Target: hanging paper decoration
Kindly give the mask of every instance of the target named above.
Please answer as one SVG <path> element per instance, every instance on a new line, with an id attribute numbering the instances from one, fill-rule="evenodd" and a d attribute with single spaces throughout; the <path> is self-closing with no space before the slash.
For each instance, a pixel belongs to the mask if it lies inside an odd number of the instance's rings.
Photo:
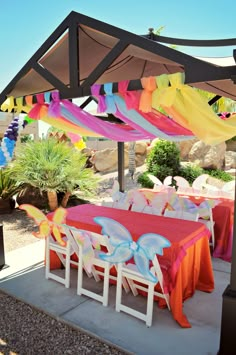
<path id="1" fill-rule="evenodd" d="M 73 144 L 77 149 L 81 150 L 85 148 L 86 148 L 86 144 L 85 143 L 80 135 L 69 132 L 67 132 L 67 135 L 70 139 Z"/>
<path id="2" fill-rule="evenodd" d="M 0 152 L 0 167 L 3 167 L 7 165 L 12 159 L 14 150 L 18 135 L 19 125 L 19 117 L 15 117 L 10 124 L 5 132 L 4 136 L 1 143 Z"/>
<path id="3" fill-rule="evenodd" d="M 12 160 L 15 147 L 17 139 L 21 130 L 25 128 L 27 124 L 28 124 L 34 121 L 33 120 L 26 116 L 23 120 L 17 116 L 12 121 L 5 132 L 4 136 L 1 143 L 0 152 L 0 167 L 4 167 Z"/>

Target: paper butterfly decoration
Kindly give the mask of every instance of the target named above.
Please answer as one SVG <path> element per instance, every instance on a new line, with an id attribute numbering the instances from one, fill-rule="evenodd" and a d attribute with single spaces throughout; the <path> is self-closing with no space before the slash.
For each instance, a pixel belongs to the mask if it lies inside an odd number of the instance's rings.
<path id="1" fill-rule="evenodd" d="M 182 198 L 183 206 L 183 210 L 192 213 L 198 213 L 199 215 L 199 217 L 209 217 L 209 210 L 213 208 L 221 202 L 218 200 L 211 199 L 203 201 L 203 202 L 198 205 L 197 205 L 190 200 L 186 198 Z"/>
<path id="2" fill-rule="evenodd" d="M 177 192 L 172 191 L 170 195 L 169 194 L 167 209 L 179 211 L 179 210 L 183 210 L 183 198 L 179 197 L 176 193 Z"/>
<path id="3" fill-rule="evenodd" d="M 82 230 L 77 230 L 75 231 L 77 232 L 73 233 L 78 243 L 82 245 L 83 247 L 82 252 L 83 250 L 83 258 L 84 268 L 89 272 L 87 273 L 91 273 L 91 269 L 93 264 L 92 261 L 93 256 L 94 258 L 94 249 L 99 250 L 100 250 L 100 245 L 97 240 L 98 239 L 94 238 L 93 233 L 88 231 Z"/>
<path id="4" fill-rule="evenodd" d="M 148 204 L 148 202 L 144 194 L 137 189 L 134 189 L 128 192 L 128 199 L 129 203 L 132 207 L 131 208 L 132 211 L 141 212 L 143 212 L 145 208 Z"/>
<path id="5" fill-rule="evenodd" d="M 144 212 L 151 211 L 148 213 L 157 214 L 161 214 L 168 201 L 169 197 L 169 192 L 158 192 L 155 197 L 149 202 L 149 206 L 144 209 Z"/>
<path id="6" fill-rule="evenodd" d="M 167 202 L 168 198 L 168 192 L 161 192 L 157 194 L 156 195 L 149 203 L 145 196 L 142 192 L 136 189 L 135 189 L 133 190 L 132 190 L 128 193 L 129 197 L 129 201 L 132 206 L 131 210 L 133 211 L 146 213 L 160 215 Z"/>
<path id="7" fill-rule="evenodd" d="M 66 242 L 63 240 L 61 235 L 63 232 L 62 228 L 58 225 L 65 222 L 67 212 L 66 209 L 60 207 L 54 212 L 53 217 L 51 222 L 44 213 L 40 210 L 34 206 L 29 204 L 23 204 L 18 207 L 19 208 L 26 211 L 28 216 L 34 219 L 35 223 L 39 226 L 39 232 L 32 232 L 33 235 L 38 238 L 46 238 L 52 233 L 59 244 L 63 246 L 66 246 Z"/>
<path id="8" fill-rule="evenodd" d="M 113 185 L 112 189 L 107 190 L 109 191 L 113 201 L 113 207 L 124 209 L 128 209 L 128 207 L 129 207 L 127 194 L 120 191 L 119 188 L 119 182 L 116 180 L 115 179 Z"/>
<path id="9" fill-rule="evenodd" d="M 120 197 L 122 193 L 120 192 L 119 187 L 120 189 L 119 184 L 120 183 L 116 180 L 115 179 L 112 187 L 112 188 L 108 190 L 114 202 L 115 201 L 119 200 Z"/>
<path id="10" fill-rule="evenodd" d="M 131 235 L 127 229 L 121 224 L 114 220 L 106 217 L 95 217 L 94 220 L 97 223 L 102 226 L 102 234 L 107 235 L 109 238 L 111 245 L 114 246 L 114 250 L 111 255 L 105 254 L 100 254 L 100 258 L 106 261 L 113 263 L 123 263 L 129 260 L 133 257 L 138 270 L 146 279 L 152 282 L 156 283 L 158 280 L 156 276 L 150 272 L 149 267 L 149 261 L 153 260 L 156 254 L 163 255 L 163 248 L 170 247 L 171 243 L 164 237 L 158 234 L 152 233 L 148 233 L 144 234 L 139 238 L 137 242 L 134 242 Z"/>

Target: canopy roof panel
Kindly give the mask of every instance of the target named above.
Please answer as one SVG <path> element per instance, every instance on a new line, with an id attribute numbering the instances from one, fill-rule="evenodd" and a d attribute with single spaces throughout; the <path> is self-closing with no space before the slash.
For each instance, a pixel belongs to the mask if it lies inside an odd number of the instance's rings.
<path id="1" fill-rule="evenodd" d="M 195 58 L 162 44 L 150 37 L 137 35 L 72 11 L 12 80 L 0 95 L 0 106 L 8 96 L 21 97 L 56 90 L 60 91 L 61 98 L 73 98 L 91 95 L 90 87 L 94 84 L 117 83 L 124 80 L 130 80 L 129 90 L 142 89 L 140 78 L 180 72 L 185 72 L 187 83 L 202 89 L 236 100 L 236 87 L 233 82 L 236 76 L 236 65 L 223 66 L 208 62 L 200 58 Z M 115 91 L 116 86 L 112 85 Z"/>

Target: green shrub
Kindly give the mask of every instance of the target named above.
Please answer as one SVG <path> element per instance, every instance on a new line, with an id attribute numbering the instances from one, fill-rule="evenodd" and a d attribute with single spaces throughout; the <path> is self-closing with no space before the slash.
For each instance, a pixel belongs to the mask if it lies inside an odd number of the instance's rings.
<path id="1" fill-rule="evenodd" d="M 214 170 L 213 169 L 209 170 L 205 169 L 204 172 L 205 173 L 206 173 L 213 177 L 221 180 L 226 182 L 234 180 L 233 179 L 233 177 L 228 173 L 224 171 L 218 169 Z"/>
<path id="2" fill-rule="evenodd" d="M 186 166 L 181 166 L 180 161 L 180 151 L 175 143 L 159 139 L 149 154 L 146 161 L 147 165 L 147 171 L 142 174 L 138 176 L 138 181 L 143 187 L 148 188 L 153 188 L 153 182 L 148 178 L 147 174 L 151 174 L 157 177 L 162 181 L 168 176 L 174 176 L 178 175 L 184 178 L 192 185 L 193 181 L 201 174 L 208 174 L 211 176 L 226 182 L 232 180 L 233 178 L 231 175 L 224 171 L 216 169 L 204 169 L 196 165 L 190 164 L 184 165 Z M 172 185 L 175 185 L 174 180 Z"/>
<path id="3" fill-rule="evenodd" d="M 148 174 L 150 173 L 146 171 L 146 172 L 143 173 L 138 176 L 137 181 L 137 182 L 142 185 L 141 186 L 145 188 L 149 188 L 152 189 L 154 185 L 152 181 L 151 181 L 147 175 Z"/>
<path id="4" fill-rule="evenodd" d="M 179 174 L 179 176 L 184 177 L 190 184 L 191 185 L 196 178 L 200 175 L 203 174 L 207 174 L 213 177 L 226 182 L 229 181 L 233 180 L 233 178 L 231 175 L 224 171 L 217 169 L 204 169 L 198 166 L 192 165 L 188 165 L 181 167 Z"/>
<path id="5" fill-rule="evenodd" d="M 155 145 L 151 151 L 147 158 L 147 168 L 148 172 L 158 177 L 162 182 L 166 176 L 171 175 L 173 176 L 178 174 L 180 167 L 180 151 L 178 147 L 177 147 L 175 143 L 163 140 L 159 140 Z"/>

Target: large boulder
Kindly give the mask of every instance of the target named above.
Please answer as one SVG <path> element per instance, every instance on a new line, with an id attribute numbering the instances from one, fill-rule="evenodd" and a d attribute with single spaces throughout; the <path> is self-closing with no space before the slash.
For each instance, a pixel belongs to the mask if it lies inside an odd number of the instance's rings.
<path id="1" fill-rule="evenodd" d="M 105 150 L 96 151 L 92 157 L 91 158 L 91 163 L 93 164 L 95 171 L 102 172 L 109 172 L 114 171 L 118 169 L 118 156 L 117 149 L 103 149 Z M 125 157 L 125 167 L 129 166 L 128 165 L 128 152 L 126 149 L 124 153 Z"/>
<path id="2" fill-rule="evenodd" d="M 199 141 L 197 138 L 194 138 L 194 139 L 182 141 L 177 143 L 178 148 L 179 146 L 180 153 L 180 157 L 182 161 L 188 161 L 188 157 L 189 153 L 191 150 L 194 144 Z"/>
<path id="3" fill-rule="evenodd" d="M 230 169 L 235 169 L 236 167 L 236 152 L 234 151 L 226 151 L 225 156 L 225 167 L 227 170 Z"/>
<path id="4" fill-rule="evenodd" d="M 106 173 L 104 172 L 109 172 L 116 171 L 118 168 L 118 155 L 117 148 L 112 149 L 106 148 L 108 149 L 100 150 L 95 152 L 90 159 L 90 161 L 92 164 L 95 170 L 96 171 Z M 143 141 L 137 141 L 135 147 L 135 162 L 137 167 L 142 166 L 145 162 L 146 157 L 147 153 L 147 143 Z M 129 144 L 125 143 L 124 147 L 125 149 L 124 148 L 125 163 L 124 161 L 125 168 L 128 168 L 129 160 Z"/>
<path id="5" fill-rule="evenodd" d="M 222 169 L 224 166 L 225 162 L 225 158 L 226 146 L 225 142 L 222 143 L 214 146 L 208 145 L 201 141 L 197 141 L 192 147 L 190 151 L 188 156 L 190 161 L 203 168 L 216 169 Z"/>

